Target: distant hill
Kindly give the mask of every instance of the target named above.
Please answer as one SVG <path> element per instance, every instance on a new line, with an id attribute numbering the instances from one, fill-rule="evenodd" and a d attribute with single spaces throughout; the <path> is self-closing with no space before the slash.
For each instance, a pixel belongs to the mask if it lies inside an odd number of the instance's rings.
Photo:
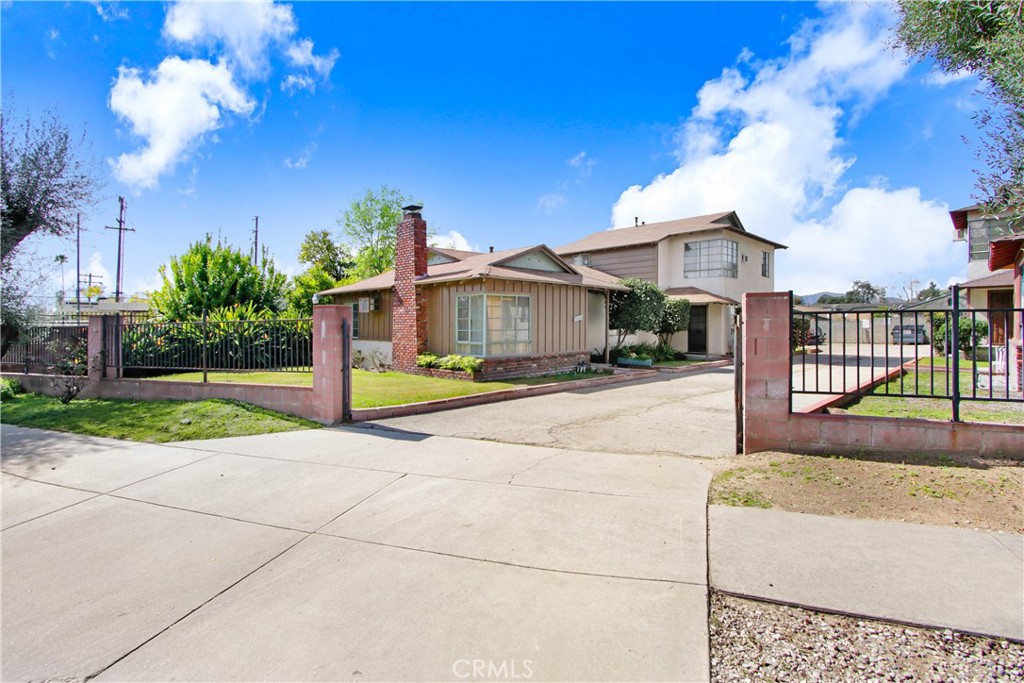
<path id="1" fill-rule="evenodd" d="M 812 305 L 816 304 L 819 298 L 826 295 L 833 296 L 841 296 L 845 295 L 845 292 L 820 292 L 812 294 L 804 295 L 799 295 L 805 305 Z"/>

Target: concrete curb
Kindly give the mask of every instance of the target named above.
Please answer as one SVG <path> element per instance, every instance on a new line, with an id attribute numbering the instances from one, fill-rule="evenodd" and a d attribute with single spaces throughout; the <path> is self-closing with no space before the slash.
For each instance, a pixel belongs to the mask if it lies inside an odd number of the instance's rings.
<path id="1" fill-rule="evenodd" d="M 616 370 L 615 374 L 606 377 L 592 378 L 565 382 L 515 388 L 466 396 L 393 406 L 384 406 L 376 408 L 352 409 L 352 422 L 360 422 L 397 417 L 402 417 L 499 402 L 529 397 L 618 384 L 659 376 L 656 370 Z"/>
<path id="2" fill-rule="evenodd" d="M 851 392 L 844 394 L 834 394 L 810 405 L 793 411 L 797 413 L 820 413 L 830 407 L 841 407 L 851 402 L 867 391 L 889 381 L 904 372 L 908 371 L 917 365 L 917 358 L 887 372 L 885 375 L 875 378 L 869 378 L 856 387 Z"/>

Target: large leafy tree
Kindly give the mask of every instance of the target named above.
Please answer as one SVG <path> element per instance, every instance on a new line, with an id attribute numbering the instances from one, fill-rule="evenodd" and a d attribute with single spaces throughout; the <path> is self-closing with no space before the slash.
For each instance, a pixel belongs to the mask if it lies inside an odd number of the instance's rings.
<path id="1" fill-rule="evenodd" d="M 950 74 L 966 71 L 974 73 L 983 81 L 990 106 L 980 111 L 975 117 L 983 136 L 978 156 L 988 168 L 979 172 L 977 179 L 978 198 L 993 214 L 1007 211 L 1016 219 L 1024 218 L 1024 7 L 1019 0 L 974 0 L 953 2 L 937 0 L 898 0 L 899 22 L 896 32 L 897 43 L 917 58 L 932 58 L 941 69 Z"/>
<path id="2" fill-rule="evenodd" d="M 342 245 L 334 241 L 328 229 L 307 232 L 300 247 L 298 260 L 311 269 L 318 268 L 336 281 L 345 279 L 354 264 L 347 249 Z"/>
<path id="3" fill-rule="evenodd" d="M 660 344 L 669 345 L 674 334 L 687 330 L 689 325 L 691 304 L 687 299 L 670 298 L 665 300 L 663 311 L 656 331 Z"/>
<path id="4" fill-rule="evenodd" d="M 258 264 L 252 263 L 248 255 L 231 246 L 213 242 L 208 234 L 206 240 L 192 243 L 184 254 L 171 258 L 169 266 L 161 266 L 162 287 L 151 295 L 151 306 L 167 320 L 186 320 L 199 318 L 205 312 L 224 307 L 252 304 L 255 310 L 279 313 L 285 305 L 286 276 L 276 270 L 265 248 Z"/>
<path id="5" fill-rule="evenodd" d="M 26 238 L 34 234 L 65 236 L 74 231 L 76 214 L 92 205 L 100 186 L 96 169 L 88 153 L 84 135 L 76 136 L 54 113 L 45 113 L 38 119 L 18 115 L 10 104 L 12 97 L 8 94 L 7 103 L 0 115 L 0 265 L 3 277 L 2 324 L 0 328 L 0 354 L 16 341 L 26 320 L 28 310 L 27 295 L 34 268 L 17 266 L 16 259 Z"/>
<path id="6" fill-rule="evenodd" d="M 617 346 L 621 346 L 627 337 L 640 331 L 656 332 L 660 326 L 665 305 L 666 295 L 655 283 L 636 278 L 625 278 L 619 283 L 629 289 L 622 291 L 613 291 L 610 300 L 609 326 L 617 331 Z"/>
<path id="7" fill-rule="evenodd" d="M 349 208 L 339 217 L 337 221 L 346 240 L 353 250 L 355 264 L 351 272 L 355 279 L 365 279 L 394 268 L 396 235 L 395 227 L 402 218 L 402 209 L 410 200 L 399 191 L 382 185 L 377 191 L 367 190 L 363 196 L 351 202 Z"/>
<path id="8" fill-rule="evenodd" d="M 312 298 L 314 294 L 335 287 L 339 280 L 318 265 L 314 265 L 306 271 L 294 277 L 292 281 L 292 285 L 286 296 L 288 307 L 286 317 L 304 318 L 312 315 Z"/>

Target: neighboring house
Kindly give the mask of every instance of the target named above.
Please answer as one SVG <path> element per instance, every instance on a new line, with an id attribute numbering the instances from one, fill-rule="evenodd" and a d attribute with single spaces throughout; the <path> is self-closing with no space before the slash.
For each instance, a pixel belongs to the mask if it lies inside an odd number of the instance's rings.
<path id="1" fill-rule="evenodd" d="M 1024 232 L 1024 224 L 1011 222 L 1008 218 L 985 214 L 979 205 L 950 211 L 950 215 L 954 229 L 954 241 L 965 241 L 968 245 L 968 280 L 959 286 L 965 293 L 966 307 L 976 309 L 989 309 L 1008 308 L 1012 307 L 1014 285 L 1012 272 L 1004 270 L 993 270 L 989 263 L 990 243 L 995 239 Z M 1006 340 L 1007 319 L 1004 313 L 994 312 L 987 316 L 991 331 L 991 341 L 993 345 L 1002 345 Z"/>
<path id="2" fill-rule="evenodd" d="M 615 277 L 587 267 L 569 264 L 544 245 L 487 253 L 468 252 L 428 247 L 421 206 L 406 206 L 404 218 L 397 227 L 396 269 L 353 284 L 320 292 L 320 296 L 331 295 L 337 303 L 354 305 L 354 348 L 365 353 L 376 351 L 399 372 L 417 372 L 416 355 L 424 353 L 469 355 L 485 359 L 480 378 L 540 375 L 572 370 L 580 361 L 588 361 L 592 350 L 604 351 L 607 334 L 608 292 L 622 289 Z"/>
<path id="3" fill-rule="evenodd" d="M 1015 309 L 1009 329 L 1007 368 L 1016 368 L 1016 372 L 1009 373 L 1013 380 L 1010 386 L 1019 391 L 1024 390 L 1024 321 L 1021 309 L 1024 309 L 1024 287 L 1021 282 L 1024 277 L 1024 233 L 994 238 L 990 243 L 987 264 L 992 271 L 1009 273 L 1012 278 L 1013 286 L 1011 307 Z"/>
<path id="4" fill-rule="evenodd" d="M 731 354 L 734 349 L 734 315 L 744 293 L 774 291 L 775 251 L 786 246 L 747 232 L 736 213 L 732 211 L 721 213 L 597 232 L 554 250 L 575 265 L 589 266 L 619 278 L 634 277 L 654 282 L 671 296 L 691 301 L 690 331 L 677 335 L 672 345 L 682 351 L 713 355 Z"/>

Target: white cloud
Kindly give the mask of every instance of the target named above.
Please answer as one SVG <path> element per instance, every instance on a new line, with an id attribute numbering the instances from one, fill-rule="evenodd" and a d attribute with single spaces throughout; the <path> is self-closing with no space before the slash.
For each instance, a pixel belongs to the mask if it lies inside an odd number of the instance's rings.
<path id="1" fill-rule="evenodd" d="M 951 73 L 939 70 L 933 70 L 922 79 L 922 83 L 938 87 L 944 87 L 948 85 L 966 80 L 974 76 L 969 70 L 963 70 Z"/>
<path id="2" fill-rule="evenodd" d="M 324 79 L 328 78 L 339 55 L 338 49 L 332 49 L 327 55 L 319 56 L 313 54 L 313 41 L 309 39 L 302 39 L 289 45 L 286 51 L 286 55 L 293 66 L 301 67 L 310 67 Z"/>
<path id="3" fill-rule="evenodd" d="M 317 151 L 318 145 L 314 142 L 311 143 L 305 147 L 295 159 L 287 158 L 284 161 L 284 165 L 290 169 L 302 169 L 306 168 L 313 155 Z"/>
<path id="4" fill-rule="evenodd" d="M 168 57 L 145 79 L 139 69 L 121 67 L 111 91 L 109 103 L 110 109 L 129 125 L 132 132 L 145 140 L 145 146 L 136 152 L 121 155 L 111 164 L 118 179 L 136 187 L 150 188 L 155 186 L 159 176 L 187 157 L 191 149 L 204 135 L 221 127 L 224 112 L 242 115 L 250 114 L 256 104 L 236 82 L 224 64 L 215 65 L 203 60 L 183 60 L 177 57 Z"/>
<path id="5" fill-rule="evenodd" d="M 479 246 L 471 244 L 459 231 L 451 230 L 446 233 L 434 235 L 430 241 L 430 245 L 442 248 L 452 249 L 466 251 L 480 251 Z"/>
<path id="6" fill-rule="evenodd" d="M 822 5 L 823 18 L 806 22 L 791 38 L 788 56 L 756 63 L 749 54 L 699 90 L 697 104 L 676 135 L 678 168 L 654 179 L 646 186 L 634 185 L 623 192 L 612 209 L 612 227 L 631 227 L 635 215 L 647 223 L 734 209 L 752 232 L 790 245 L 789 252 L 779 252 L 776 286 L 801 291 L 846 290 L 855 277 L 883 280 L 897 272 L 935 267 L 949 252 L 947 207 L 923 200 L 917 188 L 887 189 L 883 181 L 846 191 L 842 179 L 856 159 L 842 154 L 841 125 L 867 108 L 905 75 L 909 67 L 887 44 L 891 11 L 886 5 Z"/>
<path id="7" fill-rule="evenodd" d="M 129 13 L 127 9 L 120 6 L 119 2 L 114 1 L 110 2 L 103 2 L 100 0 L 90 0 L 90 4 L 92 4 L 103 21 L 106 23 L 121 19 L 128 19 Z"/>
<path id="8" fill-rule="evenodd" d="M 567 198 L 563 192 L 546 193 L 537 199 L 537 207 L 546 213 L 551 213 L 566 204 Z"/>
<path id="9" fill-rule="evenodd" d="M 260 75 L 268 68 L 267 54 L 270 44 L 286 42 L 297 30 L 291 6 L 262 1 L 254 2 L 193 2 L 181 1 L 172 5 L 168 11 L 163 29 L 165 36 L 176 42 L 223 49 L 229 63 L 248 75 Z"/>
<path id="10" fill-rule="evenodd" d="M 311 92 L 315 92 L 316 82 L 311 76 L 303 75 L 289 74 L 281 84 L 281 90 L 289 94 L 293 94 L 300 90 L 307 90 Z"/>

